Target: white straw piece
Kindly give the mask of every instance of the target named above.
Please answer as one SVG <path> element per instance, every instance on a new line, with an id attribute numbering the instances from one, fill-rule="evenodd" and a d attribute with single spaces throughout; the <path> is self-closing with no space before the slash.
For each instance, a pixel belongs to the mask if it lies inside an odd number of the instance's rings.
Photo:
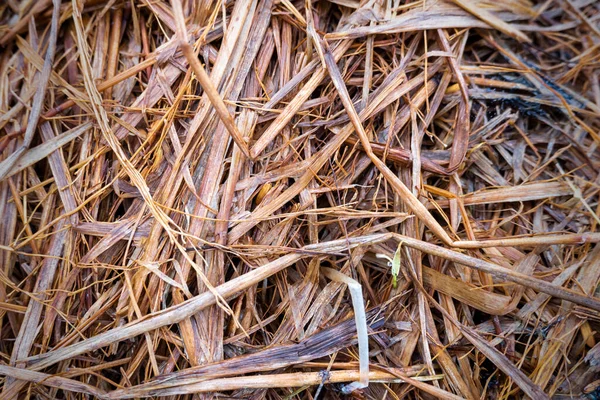
<path id="1" fill-rule="evenodd" d="M 361 285 L 355 280 L 347 276 L 336 270 L 322 266 L 321 270 L 325 276 L 333 281 L 347 284 L 350 293 L 355 315 L 355 321 L 357 329 L 357 333 L 359 352 L 359 372 L 360 380 L 349 384 L 343 387 L 342 391 L 347 394 L 355 390 L 367 387 L 369 382 L 369 352 L 367 323 Z"/>

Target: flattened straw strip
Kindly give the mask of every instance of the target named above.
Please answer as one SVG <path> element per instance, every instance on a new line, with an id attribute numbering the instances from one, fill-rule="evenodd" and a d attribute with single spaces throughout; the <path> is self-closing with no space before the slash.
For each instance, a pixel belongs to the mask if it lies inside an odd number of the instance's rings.
<path id="1" fill-rule="evenodd" d="M 248 146 L 243 136 L 239 131 L 234 121 L 218 91 L 196 56 L 191 45 L 188 43 L 187 32 L 181 4 L 180 0 L 172 0 L 173 10 L 177 26 L 177 35 L 179 38 L 179 45 L 193 70 L 198 80 L 222 121 L 225 127 L 234 141 L 246 157 L 252 159 Z"/>
<path id="2" fill-rule="evenodd" d="M 329 384 L 349 382 L 357 380 L 360 376 L 360 372 L 353 370 L 337 370 L 325 373 L 319 372 L 304 372 L 277 374 L 269 374 L 213 379 L 198 383 L 160 390 L 153 396 L 162 396 L 199 393 L 215 391 L 224 391 L 253 388 L 261 389 L 287 387 L 300 387 L 318 385 L 324 382 Z M 95 387 L 76 380 L 33 371 L 0 365 L 0 374 L 13 377 L 51 387 L 57 388 L 76 393 L 86 393 L 100 399 L 115 400 L 134 398 L 122 390 L 109 392 L 108 393 Z M 407 373 L 400 369 L 390 368 L 383 370 L 369 371 L 369 379 L 374 382 L 387 383 L 424 382 L 442 379 L 444 375 L 415 376 L 418 372 L 411 371 Z"/>
<path id="3" fill-rule="evenodd" d="M 6 176 L 9 177 L 45 158 L 53 152 L 78 137 L 82 134 L 90 129 L 92 125 L 92 122 L 87 122 L 55 137 L 50 141 L 35 147 L 24 152 L 20 159 L 16 162 L 8 172 Z"/>
<path id="4" fill-rule="evenodd" d="M 213 379 L 174 388 L 158 389 L 158 396 L 201 393 L 216 391 L 227 391 L 243 389 L 259 389 L 313 386 L 324 383 L 329 384 L 351 382 L 360 378 L 360 372 L 352 370 L 340 370 L 336 371 L 305 372 L 274 374 L 255 375 Z M 442 379 L 443 375 L 416 376 L 409 378 L 398 369 L 394 373 L 390 373 L 391 369 L 383 371 L 370 371 L 368 377 L 372 381 L 383 383 L 394 383 L 417 382 L 426 387 L 435 388 L 430 385 L 420 383 Z M 109 398 L 116 400 L 134 398 L 126 395 L 114 396 L 109 393 Z M 447 399 L 462 399 L 458 396 L 452 397 L 451 393 L 443 391 Z"/>
<path id="5" fill-rule="evenodd" d="M 109 399 L 109 398 L 106 392 L 91 385 L 86 384 L 76 380 L 39 372 L 32 371 L 28 369 L 17 368 L 5 365 L 0 365 L 0 375 L 11 378 L 26 381 L 33 382 L 75 393 L 85 393 L 93 396 L 99 399 Z"/>
<path id="6" fill-rule="evenodd" d="M 511 237 L 503 239 L 494 239 L 474 241 L 454 241 L 452 244 L 453 247 L 464 249 L 471 249 L 495 247 L 506 247 L 552 245 L 562 244 L 567 245 L 573 245 L 589 243 L 596 243 L 600 242 L 600 233 L 596 232 L 585 232 L 578 234 L 546 234 L 528 237 Z"/>
<path id="7" fill-rule="evenodd" d="M 357 331 L 359 354 L 359 361 L 360 379 L 347 385 L 342 389 L 344 393 L 348 394 L 357 389 L 368 387 L 369 381 L 369 354 L 367 322 L 366 317 L 364 303 L 362 295 L 362 286 L 355 280 L 334 269 L 322 267 L 321 270 L 325 276 L 334 281 L 347 284 L 349 290 L 353 306 Z"/>

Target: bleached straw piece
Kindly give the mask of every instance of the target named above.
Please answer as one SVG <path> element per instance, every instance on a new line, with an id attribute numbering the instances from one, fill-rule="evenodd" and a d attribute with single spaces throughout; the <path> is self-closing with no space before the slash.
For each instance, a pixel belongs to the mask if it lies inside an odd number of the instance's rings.
<path id="1" fill-rule="evenodd" d="M 368 336 L 366 316 L 362 294 L 362 286 L 355 280 L 347 276 L 336 270 L 322 266 L 321 270 L 326 277 L 334 281 L 347 284 L 351 296 L 355 317 L 355 321 L 357 328 L 357 332 L 359 352 L 359 369 L 360 377 L 359 381 L 353 382 L 343 387 L 342 391 L 347 394 L 355 390 L 367 387 L 369 382 L 369 359 Z"/>

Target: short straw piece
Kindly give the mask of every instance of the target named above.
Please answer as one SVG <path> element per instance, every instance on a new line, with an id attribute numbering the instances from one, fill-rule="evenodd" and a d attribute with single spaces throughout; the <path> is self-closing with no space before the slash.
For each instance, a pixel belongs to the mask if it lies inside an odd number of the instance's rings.
<path id="1" fill-rule="evenodd" d="M 362 292 L 362 286 L 355 280 L 334 269 L 322 267 L 321 270 L 325 276 L 334 281 L 347 284 L 350 293 L 354 311 L 357 330 L 359 353 L 359 363 L 360 377 L 359 381 L 354 382 L 347 385 L 343 388 L 344 393 L 349 393 L 357 389 L 368 387 L 369 381 L 369 351 L 367 323 Z"/>

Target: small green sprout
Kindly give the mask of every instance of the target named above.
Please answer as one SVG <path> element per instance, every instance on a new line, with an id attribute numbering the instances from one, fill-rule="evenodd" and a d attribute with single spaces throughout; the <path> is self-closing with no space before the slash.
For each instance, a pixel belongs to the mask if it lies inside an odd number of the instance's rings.
<path id="1" fill-rule="evenodd" d="M 402 240 L 398 245 L 398 247 L 394 255 L 393 259 L 386 255 L 378 253 L 376 256 L 378 258 L 384 258 L 388 260 L 388 266 L 391 267 L 392 277 L 392 282 L 393 288 L 397 288 L 397 277 L 400 271 L 401 258 L 401 254 Z"/>

